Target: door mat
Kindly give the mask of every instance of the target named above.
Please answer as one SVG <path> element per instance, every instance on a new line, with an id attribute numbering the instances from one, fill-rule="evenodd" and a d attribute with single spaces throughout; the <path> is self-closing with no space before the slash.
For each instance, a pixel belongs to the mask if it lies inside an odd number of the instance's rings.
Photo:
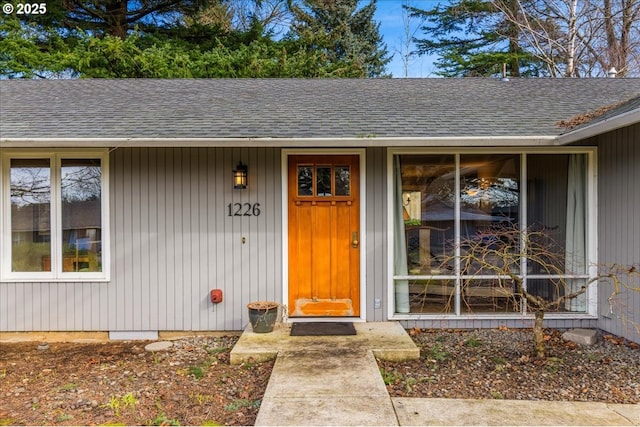
<path id="1" fill-rule="evenodd" d="M 299 322 L 297 323 L 293 323 L 290 335 L 293 336 L 333 336 L 352 335 L 356 335 L 356 331 L 352 323 L 348 322 L 316 322 L 306 323 Z"/>

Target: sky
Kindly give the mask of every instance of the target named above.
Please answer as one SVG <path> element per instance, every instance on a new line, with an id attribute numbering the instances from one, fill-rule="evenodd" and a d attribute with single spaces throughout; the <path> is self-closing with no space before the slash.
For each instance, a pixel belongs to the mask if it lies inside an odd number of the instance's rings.
<path id="1" fill-rule="evenodd" d="M 402 4 L 407 3 L 414 7 L 421 9 L 429 9 L 435 6 L 439 3 L 446 3 L 446 0 L 378 0 L 375 18 L 380 24 L 380 32 L 387 46 L 389 53 L 393 55 L 392 61 L 387 66 L 388 71 L 395 77 L 405 77 L 405 68 L 403 62 L 402 53 L 406 52 L 405 39 L 405 26 L 403 22 L 403 13 Z M 425 56 L 410 58 L 408 70 L 406 77 L 435 77 L 433 62 L 436 58 Z M 419 23 L 415 17 L 411 19 L 409 28 L 416 36 L 420 37 Z M 415 47 L 412 43 L 410 49 L 414 51 Z"/>

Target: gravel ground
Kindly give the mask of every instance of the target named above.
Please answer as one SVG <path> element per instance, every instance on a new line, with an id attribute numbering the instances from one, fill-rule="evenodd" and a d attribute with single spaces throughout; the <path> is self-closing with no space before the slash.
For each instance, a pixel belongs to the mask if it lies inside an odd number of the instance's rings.
<path id="1" fill-rule="evenodd" d="M 420 397 L 574 401 L 587 401 L 617 403 L 640 403 L 640 345 L 609 335 L 601 336 L 599 342 L 593 346 L 585 347 L 562 340 L 560 331 L 547 331 L 547 345 L 549 357 L 545 360 L 534 359 L 531 330 L 486 330 L 464 331 L 425 330 L 415 329 L 409 331 L 417 345 L 421 348 L 421 358 L 416 361 L 397 363 L 379 361 L 382 375 L 390 394 L 396 397 Z"/>

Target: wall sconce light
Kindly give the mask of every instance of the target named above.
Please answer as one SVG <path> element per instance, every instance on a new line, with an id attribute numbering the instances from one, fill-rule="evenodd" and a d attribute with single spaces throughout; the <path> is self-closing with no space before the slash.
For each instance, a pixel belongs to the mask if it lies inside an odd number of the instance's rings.
<path id="1" fill-rule="evenodd" d="M 248 170 L 247 165 L 245 165 L 240 161 L 233 172 L 234 189 L 247 189 L 247 172 Z"/>

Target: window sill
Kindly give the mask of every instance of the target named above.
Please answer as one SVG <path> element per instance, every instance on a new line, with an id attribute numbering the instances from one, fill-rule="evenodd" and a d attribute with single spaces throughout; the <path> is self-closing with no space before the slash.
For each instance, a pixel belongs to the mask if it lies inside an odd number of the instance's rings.
<path id="1" fill-rule="evenodd" d="M 406 320 L 416 321 L 417 320 L 445 320 L 449 321 L 456 320 L 512 320 L 516 319 L 527 320 L 534 320 L 533 314 L 524 315 L 517 313 L 510 314 L 498 313 L 466 314 L 458 316 L 454 314 L 423 314 L 425 313 L 407 314 L 402 314 L 394 314 L 389 317 L 389 320 L 401 321 Z M 597 320 L 599 316 L 587 313 L 546 313 L 544 318 L 547 320 L 576 319 Z"/>
<path id="2" fill-rule="evenodd" d="M 80 278 L 76 277 L 60 278 L 53 278 L 33 277 L 29 278 L 25 277 L 19 278 L 4 278 L 0 279 L 0 284 L 9 283 L 109 283 L 111 280 L 107 277 L 96 277 Z"/>

